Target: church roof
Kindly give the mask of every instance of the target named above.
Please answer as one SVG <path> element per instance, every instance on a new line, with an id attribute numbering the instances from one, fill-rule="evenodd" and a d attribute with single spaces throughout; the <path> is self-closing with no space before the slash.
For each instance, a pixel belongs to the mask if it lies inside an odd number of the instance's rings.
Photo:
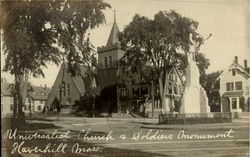
<path id="1" fill-rule="evenodd" d="M 67 63 L 64 63 L 62 64 L 54 84 L 53 86 L 46 102 L 46 106 L 49 106 L 53 104 L 55 100 L 60 100 L 60 103 L 66 105 L 71 103 L 77 100 L 80 100 L 80 97 L 84 95 L 85 93 L 90 91 L 91 89 L 90 85 L 91 85 L 92 80 L 91 78 L 93 77 L 91 73 L 92 70 L 88 67 L 84 65 L 80 64 L 79 63 L 75 69 L 77 74 L 73 75 L 69 72 L 69 68 Z M 70 88 L 75 89 L 73 94 L 72 94 L 65 96 L 61 96 L 61 100 L 60 98 L 60 94 L 58 89 L 58 85 L 61 84 L 62 79 L 63 77 L 63 81 L 70 85 Z"/>
<path id="2" fill-rule="evenodd" d="M 83 65 L 78 64 L 80 65 L 78 65 L 79 74 L 77 74 L 74 76 L 70 75 L 70 76 L 75 84 L 78 90 L 82 96 L 83 96 L 85 92 L 90 90 L 90 84 L 91 80 L 89 76 L 87 75 L 90 74 L 90 70 L 87 66 Z M 68 71 L 68 65 L 64 63 L 64 65 Z"/>
<path id="3" fill-rule="evenodd" d="M 119 34 L 119 30 L 118 26 L 116 22 L 116 18 L 114 14 L 114 21 L 113 26 L 110 33 L 106 46 L 108 47 L 109 46 L 116 45 L 114 44 L 119 43 L 118 34 Z"/>

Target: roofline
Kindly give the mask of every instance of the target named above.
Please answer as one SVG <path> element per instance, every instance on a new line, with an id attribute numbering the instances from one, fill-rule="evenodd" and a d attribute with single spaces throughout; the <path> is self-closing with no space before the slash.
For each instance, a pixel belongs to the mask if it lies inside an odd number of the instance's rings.
<path id="1" fill-rule="evenodd" d="M 180 75 L 178 69 L 177 71 L 176 67 L 172 67 L 169 72 L 169 73 L 172 72 L 172 71 L 174 68 L 177 73 L 182 83 L 183 83 L 183 81 Z"/>
<path id="2" fill-rule="evenodd" d="M 71 76 L 72 79 L 77 89 L 81 95 L 82 96 L 85 94 L 82 94 L 77 84 L 75 79 Z M 80 73 L 81 78 L 82 76 Z M 83 79 L 84 78 L 82 78 L 82 79 Z"/>
<path id="3" fill-rule="evenodd" d="M 230 65 L 229 67 L 222 71 L 222 72 L 217 78 L 214 82 L 215 82 L 219 79 L 220 79 L 221 76 L 225 74 L 223 73 L 225 73 L 231 69 L 234 64 Z M 249 74 L 243 69 L 236 66 L 233 68 L 235 68 L 243 72 L 244 73 L 249 77 L 250 77 L 250 74 Z"/>

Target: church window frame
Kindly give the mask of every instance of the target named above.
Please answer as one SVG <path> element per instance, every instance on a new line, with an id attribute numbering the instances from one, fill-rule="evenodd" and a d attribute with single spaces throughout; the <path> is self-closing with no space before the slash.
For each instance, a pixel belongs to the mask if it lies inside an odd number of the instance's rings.
<path id="1" fill-rule="evenodd" d="M 108 67 L 108 59 L 106 55 L 104 58 L 104 67 Z"/>
<path id="2" fill-rule="evenodd" d="M 65 83 L 66 82 L 62 82 L 62 95 L 65 96 L 66 96 Z"/>
<path id="3" fill-rule="evenodd" d="M 112 56 L 109 56 L 109 66 L 112 66 L 113 62 L 112 64 Z"/>
<path id="4" fill-rule="evenodd" d="M 71 84 L 67 83 L 67 93 L 69 97 L 70 95 L 70 85 Z"/>

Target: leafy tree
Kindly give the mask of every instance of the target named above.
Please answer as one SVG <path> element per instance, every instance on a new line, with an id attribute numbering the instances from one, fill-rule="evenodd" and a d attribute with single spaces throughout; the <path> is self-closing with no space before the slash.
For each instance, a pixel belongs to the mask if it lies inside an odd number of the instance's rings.
<path id="1" fill-rule="evenodd" d="M 218 78 L 222 72 L 223 71 L 218 71 L 208 74 L 204 75 L 204 80 L 203 78 L 202 85 L 203 87 L 206 91 L 211 109 L 212 112 L 220 112 L 220 96 L 219 91 L 220 87 L 220 83 L 218 79 Z"/>
<path id="2" fill-rule="evenodd" d="M 181 15 L 174 11 L 166 12 L 168 11 L 159 11 L 154 17 L 154 19 L 150 19 L 146 17 L 138 15 L 138 14 L 134 16 L 132 21 L 129 25 L 125 27 L 124 31 L 120 34 L 121 46 L 126 52 L 122 60 L 122 65 L 127 65 L 126 68 L 128 73 L 131 69 L 137 69 L 139 73 L 143 73 L 142 66 L 145 70 L 145 65 L 150 65 L 152 68 L 148 74 L 154 77 L 151 79 L 158 81 L 158 86 L 160 93 L 162 105 L 166 110 L 165 92 L 167 87 L 165 83 L 166 70 L 174 66 L 181 70 L 183 72 L 187 65 L 187 58 L 185 54 L 189 51 L 189 46 L 192 44 L 188 35 L 192 34 L 192 39 L 200 44 L 198 45 L 196 51 L 196 58 L 201 72 L 205 71 L 209 64 L 208 60 L 202 54 L 198 53 L 200 45 L 203 44 L 204 39 L 196 32 L 198 26 L 197 22 L 189 18 L 181 16 Z"/>
<path id="3" fill-rule="evenodd" d="M 51 62 L 58 65 L 65 54 L 70 65 L 74 65 L 74 63 L 79 62 L 89 63 L 93 57 L 89 49 L 90 42 L 85 35 L 88 29 L 91 29 L 104 22 L 104 15 L 102 11 L 106 8 L 111 6 L 101 0 L 87 1 L 72 1 L 68 0 L 50 1 L 45 1 L 25 0 L 23 1 L 2 1 L 0 9 L 3 16 L 1 16 L 1 27 L 3 31 L 4 51 L 6 58 L 5 64 L 3 68 L 4 71 L 8 71 L 15 77 L 15 98 L 17 103 L 13 105 L 18 106 L 18 112 L 14 111 L 14 117 L 16 117 L 16 112 L 19 119 L 23 116 L 22 107 L 25 102 L 27 91 L 28 79 L 31 74 L 35 77 L 44 76 L 42 69 L 47 67 L 46 63 Z M 59 47 L 63 49 L 64 52 L 60 51 Z"/>

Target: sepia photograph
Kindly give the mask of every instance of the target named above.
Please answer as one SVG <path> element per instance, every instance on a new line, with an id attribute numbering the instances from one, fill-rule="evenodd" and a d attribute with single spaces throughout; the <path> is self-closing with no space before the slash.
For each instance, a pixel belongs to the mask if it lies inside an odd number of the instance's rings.
<path id="1" fill-rule="evenodd" d="M 250 157 L 249 140 L 249 114 L 250 110 L 249 93 L 250 79 L 249 56 L 249 0 L 244 0 L 0 0 L 0 40 L 1 62 L 1 157 L 8 157 L 246 157 Z"/>

